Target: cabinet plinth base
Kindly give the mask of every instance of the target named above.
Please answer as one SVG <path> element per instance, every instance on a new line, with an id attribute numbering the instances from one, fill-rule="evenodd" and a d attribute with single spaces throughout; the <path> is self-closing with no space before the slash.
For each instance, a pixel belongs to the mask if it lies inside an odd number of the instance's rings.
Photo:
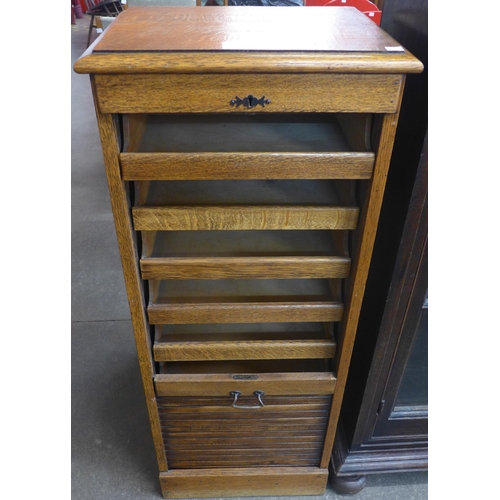
<path id="1" fill-rule="evenodd" d="M 216 469 L 179 469 L 160 473 L 160 480 L 163 498 L 201 498 L 251 496 L 314 495 L 320 495 L 324 493 L 328 478 L 328 469 L 323 469 L 312 467 L 271 467 L 267 468 L 238 468 Z"/>

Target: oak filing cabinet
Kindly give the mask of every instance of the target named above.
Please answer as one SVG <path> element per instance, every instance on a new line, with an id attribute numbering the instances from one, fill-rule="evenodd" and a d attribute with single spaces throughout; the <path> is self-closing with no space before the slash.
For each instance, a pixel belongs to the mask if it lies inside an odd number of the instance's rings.
<path id="1" fill-rule="evenodd" d="M 166 498 L 322 494 L 327 483 L 329 462 L 373 245 L 406 74 L 423 71 L 421 63 L 359 11 L 348 7 L 267 8 L 255 7 L 136 7 L 127 9 L 75 64 L 75 72 L 90 74 L 110 194 L 146 400 L 158 462 L 162 492 Z"/>

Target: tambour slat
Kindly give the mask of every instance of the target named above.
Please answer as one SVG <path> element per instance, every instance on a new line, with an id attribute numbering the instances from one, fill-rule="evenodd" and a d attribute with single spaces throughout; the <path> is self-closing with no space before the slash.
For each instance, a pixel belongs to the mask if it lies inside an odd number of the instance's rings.
<path id="1" fill-rule="evenodd" d="M 289 420 L 282 419 L 274 422 L 271 422 L 259 419 L 259 428 L 262 431 L 271 431 L 274 433 L 301 433 L 305 427 L 311 432 L 315 432 L 322 435 L 328 417 L 323 418 L 313 418 Z M 183 424 L 179 422 L 172 424 L 167 423 L 163 427 L 173 433 L 179 433 L 192 432 L 193 434 L 212 435 L 212 433 L 228 435 L 227 427 L 224 422 L 214 422 L 210 425 L 206 422 L 200 424 L 196 422 L 190 422 L 189 426 L 182 426 Z M 240 421 L 244 424 L 251 425 L 251 419 L 246 421 Z M 232 432 L 241 432 L 239 429 Z"/>
<path id="2" fill-rule="evenodd" d="M 271 257 L 225 257 L 183 258 L 179 257 L 165 258 L 144 258 L 139 262 L 143 279 L 189 279 L 252 278 L 256 279 L 275 278 L 287 279 L 294 278 L 343 278 L 349 275 L 351 259 L 347 257 L 335 256 L 288 256 L 284 257 L 275 256 Z"/>
<path id="3" fill-rule="evenodd" d="M 199 396 L 193 397 L 171 397 L 163 396 L 157 400 L 158 408 L 172 408 L 185 407 L 190 408 L 198 406 L 226 406 L 227 402 L 227 397 L 203 397 Z M 329 396 L 319 395 L 301 395 L 283 396 L 273 395 L 270 399 L 269 404 L 276 406 L 287 406 L 293 404 L 295 407 L 305 405 L 309 406 L 314 405 L 321 409 L 324 405 L 325 399 Z"/>
<path id="4" fill-rule="evenodd" d="M 261 456 L 244 458 L 237 460 L 233 457 L 209 461 L 207 460 L 200 461 L 193 459 L 182 461 L 168 462 L 177 473 L 183 469 L 194 470 L 209 470 L 223 468 L 233 468 L 237 467 L 248 468 L 249 466 L 261 468 L 264 466 L 278 466 L 294 468 L 301 467 L 312 467 L 317 466 L 317 460 L 307 459 L 287 455 L 276 458 L 274 457 L 265 457 Z M 290 495 L 296 495 L 296 490 L 290 490 Z M 178 498 L 185 498 L 185 494 L 181 494 Z M 196 498 L 200 497 L 199 494 L 192 497 Z M 229 495 L 234 496 L 236 492 Z M 255 488 L 253 485 L 248 488 Z M 246 494 L 246 496 L 255 496 Z M 232 488 L 230 491 L 235 492 Z M 216 495 L 218 498 L 220 495 Z M 171 498 L 177 498 L 172 496 Z M 320 471 L 319 467 L 317 470 Z"/>
<path id="5" fill-rule="evenodd" d="M 268 153 L 258 152 L 254 153 L 240 152 L 229 153 L 225 152 L 175 153 L 121 153 L 120 158 L 123 180 L 216 180 L 229 179 L 233 180 L 254 179 L 367 179 L 371 177 L 374 161 L 374 154 L 357 152 L 309 153 Z"/>
<path id="6" fill-rule="evenodd" d="M 134 228 L 138 230 L 151 231 L 160 230 L 276 230 L 313 229 L 317 230 L 326 229 L 356 229 L 359 211 L 358 207 L 347 207 L 303 205 L 281 206 L 270 205 L 234 206 L 158 206 L 136 207 L 132 209 Z"/>
<path id="7" fill-rule="evenodd" d="M 251 437 L 255 436 L 255 432 L 253 430 L 245 429 L 243 430 L 239 429 L 213 430 L 210 432 L 204 432 L 192 431 L 188 427 L 181 431 L 173 429 L 170 426 L 168 429 L 169 435 L 174 436 L 180 439 L 189 437 L 200 440 L 206 438 L 226 437 L 230 436 L 239 437 Z M 289 429 L 279 429 L 275 431 L 275 437 L 290 437 L 292 440 L 296 437 L 310 437 L 322 435 L 322 429 L 309 429 L 305 430 L 302 428 L 294 431 Z"/>
<path id="8" fill-rule="evenodd" d="M 263 359 L 332 358 L 335 353 L 336 343 L 332 340 L 299 340 L 243 341 L 199 342 L 170 342 L 154 343 L 154 356 L 156 361 L 182 361 L 238 359 Z"/>
<path id="9" fill-rule="evenodd" d="M 318 441 L 318 437 L 302 437 L 294 439 L 287 439 L 283 437 L 268 436 L 264 442 L 257 432 L 253 437 L 239 437 L 231 436 L 230 440 L 226 437 L 218 438 L 205 438 L 202 442 L 196 438 L 191 439 L 174 437 L 167 433 L 171 440 L 175 440 L 176 444 L 172 449 L 182 450 L 207 451 L 211 451 L 211 448 L 218 449 L 236 450 L 244 448 L 265 449 L 280 448 L 285 449 L 302 447 L 305 449 L 311 448 L 311 444 Z"/>
<path id="10" fill-rule="evenodd" d="M 228 398 L 224 406 L 204 406 L 182 407 L 159 408 L 159 412 L 168 413 L 171 419 L 177 418 L 181 419 L 190 420 L 196 415 L 195 420 L 202 413 L 211 418 L 213 413 L 216 418 L 225 418 L 228 414 L 232 417 L 235 409 L 231 407 L 232 400 Z M 292 417 L 299 411 L 304 417 L 313 416 L 320 416 L 324 410 L 324 405 L 300 405 L 300 410 L 297 411 L 296 405 L 282 405 L 278 406 L 267 403 L 264 407 L 259 408 L 259 416 L 264 416 L 270 419 L 273 415 L 278 417 L 282 414 Z M 253 404 L 256 402 L 246 397 L 246 404 Z M 238 403 L 242 403 L 243 400 L 240 398 Z M 289 415 L 290 411 L 293 414 Z"/>

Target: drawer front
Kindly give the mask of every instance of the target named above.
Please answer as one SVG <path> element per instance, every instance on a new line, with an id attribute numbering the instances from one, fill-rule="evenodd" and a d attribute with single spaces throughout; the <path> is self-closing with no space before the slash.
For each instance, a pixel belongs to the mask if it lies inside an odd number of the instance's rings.
<path id="1" fill-rule="evenodd" d="M 331 395 L 334 391 L 336 380 L 331 372 L 307 372 L 303 371 L 292 373 L 283 372 L 279 373 L 260 373 L 254 369 L 247 373 L 224 373 L 187 373 L 181 374 L 173 373 L 155 375 L 154 380 L 157 397 L 201 397 L 208 396 L 227 398 L 232 391 L 238 391 L 244 396 L 254 397 L 254 391 L 262 391 L 269 396 L 310 395 Z M 240 362 L 235 361 L 232 368 L 237 368 Z M 293 362 L 299 367 L 298 361 Z M 228 372 L 232 366 L 227 366 Z"/>
<path id="2" fill-rule="evenodd" d="M 165 444 L 169 469 L 184 469 L 189 468 L 206 469 L 230 467 L 288 466 L 303 467 L 318 467 L 322 451 L 331 401 L 330 395 L 295 396 L 261 396 L 264 406 L 260 406 L 255 396 L 240 396 L 236 403 L 237 409 L 232 406 L 234 399 L 229 395 L 224 397 L 157 397 L 162 433 Z"/>
<path id="3" fill-rule="evenodd" d="M 101 113 L 224 113 L 267 112 L 272 113 L 295 112 L 348 112 L 391 113 L 396 112 L 403 79 L 401 75 L 304 74 L 206 75 L 183 74 L 177 75 L 134 75 L 123 74 L 119 75 L 95 75 L 96 88 Z M 247 96 L 255 96 L 250 109 L 243 101 Z"/>

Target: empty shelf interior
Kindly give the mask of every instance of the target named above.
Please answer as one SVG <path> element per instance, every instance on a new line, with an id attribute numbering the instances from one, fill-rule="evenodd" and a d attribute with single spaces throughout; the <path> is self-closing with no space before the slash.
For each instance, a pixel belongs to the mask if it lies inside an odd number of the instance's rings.
<path id="1" fill-rule="evenodd" d="M 240 206 L 249 205 L 272 205 L 276 206 L 289 205 L 330 206 L 355 207 L 355 182 L 350 180 L 225 180 L 218 181 L 211 180 L 207 181 L 160 181 L 136 182 L 136 205 L 151 206 L 199 206 L 236 205 Z"/>
<path id="2" fill-rule="evenodd" d="M 142 252 L 142 258 L 212 257 L 299 256 L 347 256 L 347 231 L 330 231 L 326 230 L 308 231 L 272 231 L 268 230 L 258 231 L 208 231 L 142 231 L 142 238 L 143 243 Z"/>
<path id="3" fill-rule="evenodd" d="M 213 280 L 150 280 L 150 302 L 156 305 L 179 303 L 208 303 L 221 302 L 228 303 L 277 301 L 281 302 L 320 301 L 335 301 L 339 299 L 340 280 L 314 279 L 243 279 L 236 280 L 225 279 Z"/>
<path id="4" fill-rule="evenodd" d="M 314 323 L 256 323 L 252 324 L 215 324 L 167 325 L 155 325 L 155 343 L 190 342 L 213 342 L 275 340 L 328 340 L 332 338 L 332 328 L 330 324 Z"/>
<path id="5" fill-rule="evenodd" d="M 188 115 L 177 114 L 152 115 L 148 117 L 142 140 L 138 149 L 139 152 L 307 152 L 322 152 L 351 151 L 351 147 L 334 115 L 330 114 L 249 114 L 244 115 L 234 114 Z"/>

